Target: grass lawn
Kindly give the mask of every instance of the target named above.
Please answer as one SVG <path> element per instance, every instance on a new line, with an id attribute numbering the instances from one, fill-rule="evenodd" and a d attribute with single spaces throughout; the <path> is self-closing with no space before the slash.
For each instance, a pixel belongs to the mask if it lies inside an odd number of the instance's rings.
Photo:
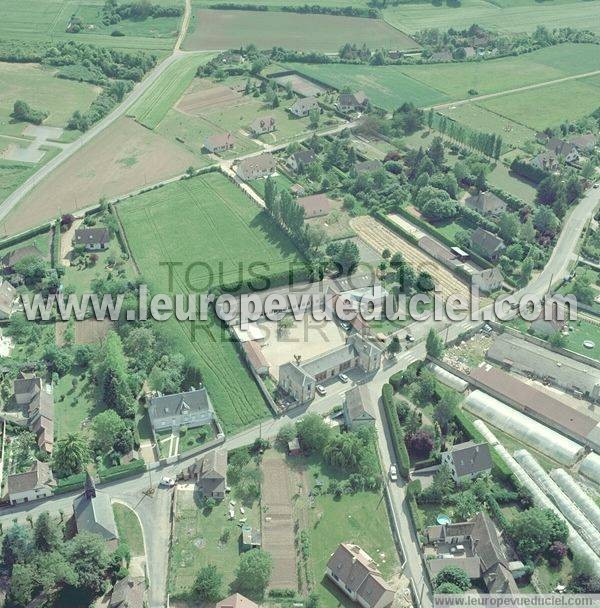
<path id="1" fill-rule="evenodd" d="M 408 3 L 384 10 L 384 19 L 404 31 L 411 33 L 427 28 L 438 28 L 444 31 L 450 28 L 465 29 L 476 23 L 485 28 L 501 32 L 515 33 L 522 32 L 532 32 L 540 25 L 544 25 L 550 29 L 566 27 L 589 29 L 600 33 L 600 23 L 597 18 L 600 8 L 600 1 L 548 0 L 542 3 L 532 0 L 462 0 L 459 6 L 450 6 L 445 3 Z"/>
<path id="2" fill-rule="evenodd" d="M 419 46 L 413 39 L 379 19 L 375 19 L 309 14 L 295 14 L 274 11 L 264 12 L 233 10 L 235 11 L 198 9 L 194 12 L 188 33 L 183 44 L 184 50 L 208 50 L 238 48 L 253 43 L 262 49 L 269 49 L 275 46 L 280 46 L 291 49 L 336 52 L 347 42 L 351 41 L 361 47 L 363 43 L 372 48 L 399 49 L 413 49 Z"/>
<path id="3" fill-rule="evenodd" d="M 553 593 L 558 584 L 567 585 L 570 579 L 573 568 L 573 562 L 566 556 L 559 567 L 551 566 L 546 560 L 542 558 L 535 568 L 535 572 L 538 577 L 539 583 L 542 588 L 542 592 L 547 593 Z"/>
<path id="4" fill-rule="evenodd" d="M 573 331 L 569 331 L 569 333 L 566 337 L 566 348 L 578 353 L 595 359 L 600 361 L 600 326 L 580 318 L 578 321 L 570 323 L 573 327 Z M 587 348 L 583 346 L 583 342 L 587 340 L 591 341 L 596 345 L 592 348 Z"/>
<path id="5" fill-rule="evenodd" d="M 600 46 L 588 44 L 562 44 L 515 57 L 500 58 L 481 62 L 472 62 L 403 66 L 393 67 L 400 72 L 426 85 L 440 90 L 452 99 L 463 99 L 469 97 L 468 90 L 473 89 L 481 95 L 509 90 L 515 88 L 597 70 L 600 63 Z M 502 104 L 505 97 L 478 103 L 485 108 L 494 110 L 497 106 L 487 105 L 496 102 Z M 548 88 L 542 91 L 533 91 L 532 94 L 544 98 L 549 98 Z M 567 87 L 571 87 L 574 83 L 567 83 Z"/>
<path id="6" fill-rule="evenodd" d="M 519 198 L 525 202 L 532 203 L 535 199 L 537 191 L 533 184 L 514 174 L 502 162 L 498 162 L 492 172 L 488 174 L 487 181 L 492 185 L 502 189 L 510 194 Z"/>
<path id="7" fill-rule="evenodd" d="M 294 246 L 272 221 L 237 188 L 218 172 L 178 182 L 132 198 L 117 206 L 134 256 L 151 290 L 156 293 L 201 293 L 220 284 L 237 281 L 239 277 L 248 277 L 248 265 L 253 262 L 263 263 L 271 274 L 287 270 L 290 264 L 300 264 L 301 258 Z M 193 325 L 172 320 L 160 325 L 191 363 L 198 366 L 226 433 L 249 424 L 267 415 L 266 405 L 227 333 L 215 319 Z M 165 262 L 181 263 L 174 271 L 174 285 L 169 289 Z"/>
<path id="8" fill-rule="evenodd" d="M 432 226 L 440 233 L 446 237 L 453 240 L 456 238 L 456 234 L 460 231 L 469 230 L 475 228 L 464 221 L 458 220 L 454 221 L 446 222 L 439 222 Z"/>
<path id="9" fill-rule="evenodd" d="M 506 119 L 503 115 L 493 112 L 476 103 L 469 103 L 443 109 L 440 113 L 470 128 L 483 132 L 495 132 L 502 136 L 503 143 L 510 146 L 520 147 L 527 141 L 535 139 L 535 131 L 519 124 Z"/>
<path id="10" fill-rule="evenodd" d="M 348 86 L 355 90 L 364 90 L 374 105 L 391 111 L 397 108 L 404 102 L 412 102 L 419 107 L 428 106 L 450 101 L 451 97 L 439 89 L 442 81 L 430 84 L 419 82 L 418 78 L 414 78 L 404 73 L 405 66 L 376 66 L 341 64 L 291 64 L 286 64 L 286 68 L 292 69 L 338 89 Z"/>
<path id="11" fill-rule="evenodd" d="M 241 553 L 241 525 L 238 521 L 242 516 L 239 510 L 240 502 L 235 507 L 236 519 L 228 520 L 229 497 L 210 510 L 203 508 L 197 493 L 189 490 L 178 490 L 177 495 L 176 516 L 170 564 L 169 583 L 169 593 L 176 596 L 189 594 L 199 569 L 208 564 L 216 565 L 224 580 L 224 592 L 228 593 L 228 586 L 235 580 L 235 574 Z M 245 505 L 243 517 L 247 518 L 246 524 L 256 528 L 260 526 L 260 507 L 256 502 L 251 506 Z"/>
<path id="12" fill-rule="evenodd" d="M 180 18 L 149 19 L 137 21 L 130 20 L 122 21 L 118 25 L 106 27 L 101 24 L 98 15 L 102 3 L 94 0 L 83 1 L 77 0 L 62 1 L 58 0 L 25 0 L 17 4 L 11 0 L 0 0 L 0 13 L 3 17 L 0 23 L 0 38 L 30 41 L 45 41 L 58 40 L 84 42 L 102 46 L 133 50 L 144 49 L 162 54 L 173 47 L 175 40 L 175 32 L 179 27 Z M 80 16 L 90 25 L 95 26 L 78 34 L 70 34 L 65 31 L 72 14 Z M 178 0 L 158 0 L 157 4 L 165 6 L 183 3 Z M 109 34 L 116 29 L 127 35 L 120 37 L 114 37 Z"/>
<path id="13" fill-rule="evenodd" d="M 277 186 L 278 192 L 289 189 L 294 183 L 284 174 L 279 173 L 272 177 Z M 249 182 L 250 186 L 257 192 L 262 199 L 265 195 L 265 179 L 256 179 Z"/>
<path id="14" fill-rule="evenodd" d="M 113 510 L 116 524 L 120 539 L 128 544 L 132 556 L 143 556 L 145 552 L 143 534 L 138 518 L 134 511 L 125 505 L 118 503 L 113 503 Z"/>
<path id="15" fill-rule="evenodd" d="M 195 77 L 199 66 L 209 61 L 214 56 L 211 54 L 187 56 L 170 65 L 128 112 L 128 115 L 135 117 L 138 122 L 150 129 L 155 129 L 160 123 L 167 113 L 183 94 Z"/>
<path id="16" fill-rule="evenodd" d="M 484 108 L 493 112 L 504 119 L 537 130 L 542 130 L 565 121 L 573 121 L 589 114 L 598 107 L 598 99 L 600 95 L 600 77 L 593 77 L 560 83 L 541 88 L 511 94 L 482 101 L 480 105 Z M 600 57 L 597 58 L 598 64 L 600 66 Z"/>
<path id="17" fill-rule="evenodd" d="M 55 438 L 60 439 L 71 433 L 80 433 L 86 429 L 90 420 L 105 409 L 101 404 L 99 388 L 94 384 L 91 377 L 82 369 L 73 368 L 73 372 L 61 377 L 54 389 L 54 410 Z M 74 388 L 72 382 L 75 377 L 78 382 Z"/>
<path id="18" fill-rule="evenodd" d="M 179 448 L 179 453 L 182 453 L 199 446 L 206 441 L 213 438 L 214 436 L 211 426 L 204 425 L 199 427 L 188 429 L 184 435 L 180 431 Z"/>
<path id="19" fill-rule="evenodd" d="M 42 125 L 46 126 L 65 127 L 68 120 L 75 110 L 86 111 L 99 92 L 99 88 L 86 83 L 77 82 L 56 77 L 56 69 L 33 64 L 7 63 L 0 62 L 0 133 L 19 137 L 29 123 L 13 121 L 10 115 L 13 110 L 13 105 L 16 100 L 22 100 L 28 103 L 34 109 L 45 111 L 49 114 Z"/>

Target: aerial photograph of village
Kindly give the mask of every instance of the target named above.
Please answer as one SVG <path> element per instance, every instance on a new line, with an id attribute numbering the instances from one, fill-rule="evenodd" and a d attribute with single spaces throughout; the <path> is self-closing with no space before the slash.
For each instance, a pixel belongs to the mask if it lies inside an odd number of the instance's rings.
<path id="1" fill-rule="evenodd" d="M 102 0 L 0 0 L 0 605 L 9 608 L 426 608 L 496 606 L 600 606 L 600 0 L 310 0 Z"/>

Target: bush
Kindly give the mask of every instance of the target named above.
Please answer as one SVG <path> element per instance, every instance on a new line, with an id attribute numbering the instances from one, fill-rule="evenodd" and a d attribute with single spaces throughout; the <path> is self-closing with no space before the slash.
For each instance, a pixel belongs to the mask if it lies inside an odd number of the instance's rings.
<path id="1" fill-rule="evenodd" d="M 401 476 L 405 479 L 409 479 L 410 462 L 407 449 L 405 443 L 404 433 L 401 427 L 393 399 L 393 390 L 391 384 L 384 384 L 382 391 L 382 397 L 387 420 L 391 435 L 397 462 L 398 470 Z"/>
<path id="2" fill-rule="evenodd" d="M 113 481 L 144 472 L 146 468 L 145 462 L 141 459 L 131 461 L 129 464 L 119 465 L 99 472 L 100 481 L 103 483 Z"/>

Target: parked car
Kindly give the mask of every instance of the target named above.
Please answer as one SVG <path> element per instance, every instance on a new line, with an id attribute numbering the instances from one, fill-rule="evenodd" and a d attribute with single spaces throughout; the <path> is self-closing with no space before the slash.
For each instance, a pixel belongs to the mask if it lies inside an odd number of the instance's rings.
<path id="1" fill-rule="evenodd" d="M 341 322 L 340 321 L 340 326 L 346 331 L 350 331 L 352 327 L 351 324 L 345 321 Z"/>
<path id="2" fill-rule="evenodd" d="M 398 478 L 396 466 L 392 464 L 390 467 L 389 472 L 389 476 L 390 480 L 394 482 L 397 481 Z"/>
<path id="3" fill-rule="evenodd" d="M 342 373 L 340 373 L 338 377 L 340 381 L 344 383 L 348 383 L 349 381 L 349 377 L 346 375 Z"/>
<path id="4" fill-rule="evenodd" d="M 174 487 L 176 482 L 173 478 L 165 477 L 163 477 L 160 482 L 160 486 L 170 488 Z"/>
<path id="5" fill-rule="evenodd" d="M 406 337 L 406 341 L 410 342 L 411 343 L 415 341 L 415 337 L 411 334 L 407 334 Z"/>
<path id="6" fill-rule="evenodd" d="M 323 396 L 326 395 L 326 391 L 325 387 L 321 385 L 317 385 L 316 387 L 316 391 L 319 395 Z"/>

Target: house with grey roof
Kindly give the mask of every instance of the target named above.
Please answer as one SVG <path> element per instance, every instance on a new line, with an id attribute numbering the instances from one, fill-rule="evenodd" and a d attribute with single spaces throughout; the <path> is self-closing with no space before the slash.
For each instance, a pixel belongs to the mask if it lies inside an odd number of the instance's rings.
<path id="1" fill-rule="evenodd" d="M 184 477 L 187 480 L 193 481 L 198 489 L 204 497 L 222 500 L 225 496 L 227 485 L 227 451 L 222 449 L 212 450 L 189 466 Z"/>
<path id="2" fill-rule="evenodd" d="M 343 112 L 363 111 L 367 107 L 369 100 L 364 91 L 360 90 L 355 93 L 340 93 L 337 105 L 339 110 Z"/>
<path id="3" fill-rule="evenodd" d="M 481 580 L 490 594 L 513 594 L 520 593 L 512 572 L 522 569 L 522 562 L 509 562 L 503 549 L 499 535 L 490 517 L 484 512 L 478 512 L 473 518 L 465 522 L 461 522 L 430 526 L 425 531 L 425 549 L 427 558 L 425 562 L 432 578 L 448 567 L 458 567 L 465 571 L 471 580 Z"/>
<path id="4" fill-rule="evenodd" d="M 504 242 L 501 238 L 490 232 L 482 228 L 478 228 L 471 234 L 471 243 L 474 252 L 492 262 L 496 262 L 499 258 L 505 248 Z"/>
<path id="5" fill-rule="evenodd" d="M 9 475 L 7 481 L 8 499 L 11 505 L 30 502 L 39 499 L 51 496 L 56 483 L 52 474 L 49 464 L 36 460 L 29 471 L 22 473 Z"/>
<path id="6" fill-rule="evenodd" d="M 251 123 L 250 128 L 251 131 L 254 136 L 259 136 L 263 134 L 272 132 L 276 130 L 276 120 L 274 116 L 267 116 L 263 117 L 258 117 Z"/>
<path id="7" fill-rule="evenodd" d="M 295 172 L 302 172 L 312 163 L 317 159 L 316 155 L 313 150 L 307 149 L 302 149 L 294 152 L 290 155 L 286 161 L 286 165 Z"/>
<path id="8" fill-rule="evenodd" d="M 54 436 L 54 407 L 53 396 L 41 377 L 35 376 L 23 376 L 13 381 L 13 388 L 16 403 L 24 407 L 28 427 L 36 436 L 39 448 L 49 454 L 53 452 Z"/>
<path id="9" fill-rule="evenodd" d="M 579 158 L 579 153 L 577 148 L 574 144 L 558 138 L 549 138 L 546 144 L 546 148 L 555 154 L 557 157 L 562 158 L 567 162 L 576 162 Z"/>
<path id="10" fill-rule="evenodd" d="M 128 576 L 117 581 L 114 586 L 110 597 L 109 608 L 144 608 L 145 602 L 145 582 L 142 580 L 134 580 L 132 577 Z"/>
<path id="11" fill-rule="evenodd" d="M 7 280 L 2 280 L 0 283 L 0 320 L 5 320 L 10 318 L 14 312 L 18 297 L 17 291 Z"/>
<path id="12" fill-rule="evenodd" d="M 393 602 L 395 594 L 394 589 L 383 578 L 375 561 L 362 549 L 357 545 L 346 543 L 341 543 L 328 561 L 325 573 L 341 590 L 345 595 L 365 608 L 384 608 Z"/>
<path id="13" fill-rule="evenodd" d="M 234 168 L 239 177 L 245 180 L 257 179 L 267 177 L 275 172 L 276 168 L 276 161 L 274 157 L 271 153 L 266 152 L 256 156 L 254 156 L 243 159 L 235 164 Z"/>
<path id="14" fill-rule="evenodd" d="M 558 158 L 554 152 L 549 150 L 536 155 L 528 162 L 532 165 L 544 171 L 551 172 L 557 171 L 560 167 L 560 162 L 559 164 Z"/>
<path id="15" fill-rule="evenodd" d="M 206 137 L 203 143 L 204 147 L 211 153 L 221 153 L 225 151 L 233 149 L 235 141 L 234 136 L 228 132 L 226 133 L 214 134 Z"/>
<path id="16" fill-rule="evenodd" d="M 491 191 L 486 191 L 471 195 L 465 200 L 465 205 L 469 208 L 478 212 L 483 215 L 492 216 L 498 215 L 506 210 L 507 206 L 505 202 Z"/>
<path id="17" fill-rule="evenodd" d="M 94 481 L 89 473 L 87 473 L 84 488 L 84 492 L 73 500 L 73 507 L 75 520 L 78 533 L 85 531 L 91 533 L 99 535 L 112 547 L 116 548 L 118 541 L 118 534 L 111 502 L 109 495 L 97 491 L 95 485 Z"/>
<path id="18" fill-rule="evenodd" d="M 504 282 L 504 278 L 500 269 L 496 267 L 482 270 L 471 275 L 472 285 L 478 288 L 482 292 L 487 293 L 491 293 L 501 289 Z"/>
<path id="19" fill-rule="evenodd" d="M 96 228 L 82 228 L 75 231 L 73 242 L 73 246 L 84 246 L 87 251 L 107 250 L 110 240 L 110 230 L 106 227 L 98 227 Z"/>
<path id="20" fill-rule="evenodd" d="M 447 465 L 455 482 L 460 483 L 471 480 L 481 474 L 487 474 L 491 473 L 492 464 L 490 451 L 487 443 L 483 443 L 477 444 L 471 441 L 456 444 L 447 451 L 441 454 L 441 459 L 442 465 Z"/>
<path id="21" fill-rule="evenodd" d="M 373 425 L 375 422 L 375 414 L 366 385 L 359 385 L 346 392 L 344 396 L 344 401 L 342 411 L 345 424 L 348 429 L 353 430 L 366 425 Z"/>
<path id="22" fill-rule="evenodd" d="M 384 351 L 366 338 L 359 334 L 353 334 L 347 337 L 346 343 L 321 355 L 304 362 L 289 362 L 279 367 L 279 387 L 297 401 L 301 403 L 312 400 L 315 396 L 316 386 L 350 369 L 359 368 L 368 374 L 373 373 L 380 368 Z"/>
<path id="23" fill-rule="evenodd" d="M 597 136 L 591 133 L 586 133 L 588 134 L 578 135 L 573 137 L 569 139 L 569 143 L 573 144 L 581 153 L 588 153 L 594 150 L 597 144 L 598 140 Z"/>
<path id="24" fill-rule="evenodd" d="M 151 399 L 148 408 L 150 420 L 154 431 L 159 431 L 177 429 L 184 427 L 192 428 L 211 423 L 215 417 L 214 410 L 206 388 L 202 388 L 169 395 L 160 395 Z"/>
<path id="25" fill-rule="evenodd" d="M 293 105 L 289 109 L 289 111 L 296 116 L 300 117 L 304 117 L 309 115 L 310 111 L 315 109 L 321 111 L 316 97 L 312 96 L 310 97 L 300 98 L 295 101 Z"/>

